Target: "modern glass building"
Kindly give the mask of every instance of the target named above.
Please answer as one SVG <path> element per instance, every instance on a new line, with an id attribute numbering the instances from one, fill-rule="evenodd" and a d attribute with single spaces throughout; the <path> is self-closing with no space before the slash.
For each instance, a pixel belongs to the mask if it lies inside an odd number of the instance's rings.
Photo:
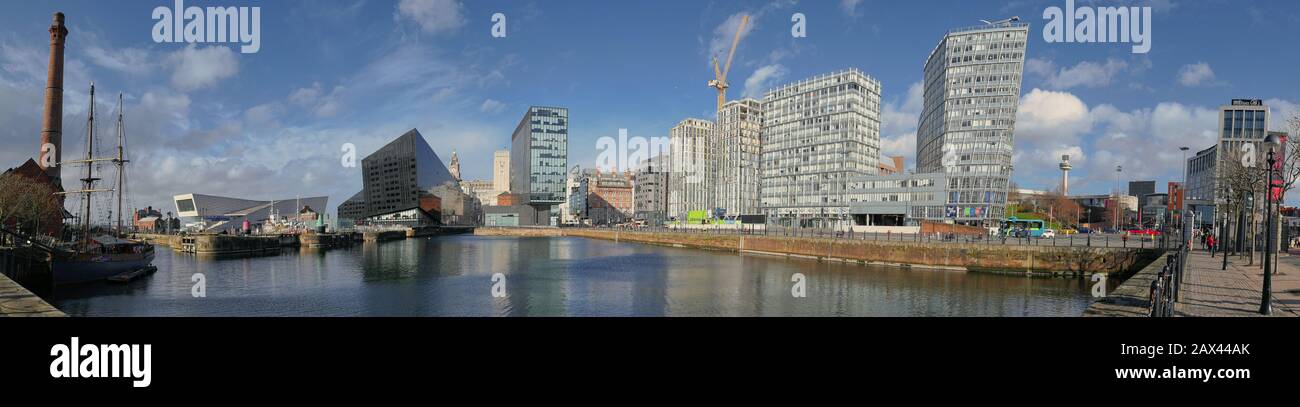
<path id="1" fill-rule="evenodd" d="M 762 112 L 760 102 L 750 97 L 740 100 L 726 103 L 718 114 L 717 136 L 718 167 L 717 178 L 717 205 L 727 216 L 755 214 L 761 213 L 759 209 L 760 199 L 759 194 L 761 183 L 759 170 L 761 149 Z"/>
<path id="2" fill-rule="evenodd" d="M 691 211 L 712 211 L 716 206 L 716 171 L 718 163 L 714 133 L 714 123 L 704 119 L 689 118 L 680 122 L 670 130 L 671 167 L 668 216 L 684 222 Z"/>
<path id="3" fill-rule="evenodd" d="M 768 91 L 762 100 L 761 161 L 761 185 L 760 206 L 769 223 L 793 226 L 822 227 L 846 224 L 850 220 L 847 187 L 849 180 L 857 176 L 877 174 L 880 151 L 880 109 L 881 87 L 878 81 L 855 69 L 848 69 L 795 82 Z"/>
<path id="4" fill-rule="evenodd" d="M 944 36 L 929 56 L 924 68 L 924 107 L 918 122 L 916 142 L 917 172 L 947 172 L 948 192 L 946 213 L 955 215 L 947 219 L 966 224 L 985 224 L 1005 217 L 1006 192 L 1012 168 L 1014 133 L 1029 27 L 1025 23 L 1007 22 L 952 30 Z"/>
<path id="5" fill-rule="evenodd" d="M 554 214 L 559 214 L 552 208 L 566 200 L 566 174 L 568 167 L 567 153 L 568 141 L 568 108 L 534 106 L 529 108 L 519 123 L 512 136 L 512 144 L 509 167 L 511 193 L 518 194 L 523 204 L 549 210 Z"/>

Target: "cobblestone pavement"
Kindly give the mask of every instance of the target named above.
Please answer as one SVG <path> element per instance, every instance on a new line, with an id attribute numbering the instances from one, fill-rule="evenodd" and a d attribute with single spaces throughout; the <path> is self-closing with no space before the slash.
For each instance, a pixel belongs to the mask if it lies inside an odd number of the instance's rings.
<path id="1" fill-rule="evenodd" d="M 1263 274 L 1257 257 L 1254 265 L 1246 266 L 1247 258 L 1236 256 L 1230 257 L 1227 270 L 1222 270 L 1222 257 L 1211 258 L 1206 251 L 1193 251 L 1189 258 L 1182 288 L 1182 297 L 1175 307 L 1175 316 L 1200 316 L 1219 317 L 1242 316 L 1259 316 Z M 1272 315 L 1277 316 L 1300 316 L 1300 258 L 1284 254 L 1279 256 L 1279 274 L 1273 275 L 1273 300 Z"/>
<path id="2" fill-rule="evenodd" d="M 58 316 L 66 315 L 37 296 L 5 276 L 0 274 L 0 317 Z"/>

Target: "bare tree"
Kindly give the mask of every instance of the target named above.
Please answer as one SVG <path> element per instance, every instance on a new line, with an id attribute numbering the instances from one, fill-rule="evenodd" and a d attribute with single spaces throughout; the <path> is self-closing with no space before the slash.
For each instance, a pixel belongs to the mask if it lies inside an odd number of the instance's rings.
<path id="1" fill-rule="evenodd" d="M 60 218 L 62 214 L 62 206 L 53 189 L 49 184 L 34 181 L 28 178 L 14 174 L 0 175 L 0 225 L 11 227 L 17 231 L 36 235 L 44 228 L 49 226 L 47 222 L 52 222 Z"/>
<path id="2" fill-rule="evenodd" d="M 1224 155 L 1219 164 L 1223 166 L 1219 175 L 1222 179 L 1222 184 L 1232 189 L 1234 201 L 1241 201 L 1243 197 L 1249 197 L 1249 202 L 1237 202 L 1234 208 L 1245 211 L 1246 215 L 1244 233 L 1246 249 L 1251 256 L 1248 265 L 1253 265 L 1253 257 L 1255 253 L 1256 237 L 1259 220 L 1256 214 L 1261 209 L 1265 191 L 1266 164 L 1257 162 L 1252 166 L 1246 166 L 1240 159 L 1242 151 L 1237 149 L 1219 152 Z"/>

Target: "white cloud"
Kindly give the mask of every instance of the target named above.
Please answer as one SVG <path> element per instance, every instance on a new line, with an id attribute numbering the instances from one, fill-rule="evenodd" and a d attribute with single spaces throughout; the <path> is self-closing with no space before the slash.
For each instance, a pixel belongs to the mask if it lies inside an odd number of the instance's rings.
<path id="1" fill-rule="evenodd" d="M 480 106 L 479 111 L 487 113 L 499 113 L 505 108 L 505 104 L 499 101 L 492 99 L 486 99 Z"/>
<path id="2" fill-rule="evenodd" d="M 1035 88 L 1029 93 L 1023 96 L 1018 111 L 1016 127 L 1016 137 L 1018 142 L 1042 143 L 1040 142 L 1076 143 L 1079 136 L 1091 129 L 1092 122 L 1087 105 L 1073 94 L 1066 92 L 1047 91 Z"/>
<path id="3" fill-rule="evenodd" d="M 923 82 L 915 82 L 910 85 L 901 104 L 896 100 L 884 104 L 881 114 L 881 152 L 883 156 L 905 156 L 909 163 L 915 159 L 916 129 L 919 116 L 923 108 Z"/>
<path id="4" fill-rule="evenodd" d="M 91 46 L 86 48 L 86 54 L 89 58 L 91 63 L 101 67 L 120 72 L 137 75 L 149 73 L 154 68 L 154 56 L 144 49 L 126 47 L 114 49 L 110 51 L 98 46 Z"/>
<path id="5" fill-rule="evenodd" d="M 1191 87 L 1213 82 L 1215 78 L 1215 74 L 1209 64 L 1204 62 L 1197 62 L 1199 63 L 1186 65 L 1180 68 L 1178 80 L 1181 85 Z"/>
<path id="6" fill-rule="evenodd" d="M 239 68 L 235 53 L 231 48 L 222 46 L 214 46 L 199 48 L 192 44 L 167 56 L 167 60 L 173 68 L 171 79 L 172 85 L 182 91 L 188 91 L 211 87 L 221 80 L 236 74 Z"/>
<path id="7" fill-rule="evenodd" d="M 1102 87 L 1109 86 L 1114 80 L 1117 75 L 1129 69 L 1129 63 L 1116 58 L 1109 58 L 1103 63 L 1088 61 L 1083 61 L 1071 67 L 1063 67 L 1058 70 L 1052 61 L 1039 58 L 1026 60 L 1025 71 L 1043 78 L 1044 85 L 1051 89 L 1064 90 L 1076 87 Z"/>
<path id="8" fill-rule="evenodd" d="M 324 118 L 336 116 L 343 109 L 342 93 L 347 89 L 342 86 L 336 86 L 327 93 L 319 82 L 315 82 L 309 87 L 297 89 L 291 92 L 288 98 L 289 102 L 295 105 L 308 108 L 316 117 Z"/>
<path id="9" fill-rule="evenodd" d="M 401 0 L 397 7 L 399 16 L 408 18 L 417 23 L 424 32 L 438 34 L 453 32 L 465 25 L 466 21 L 463 14 L 463 7 L 461 3 L 455 0 Z"/>
<path id="10" fill-rule="evenodd" d="M 711 58 L 717 58 L 719 69 L 726 69 L 726 59 L 743 17 L 746 13 L 742 12 L 731 15 L 720 25 L 715 28 L 709 44 L 710 69 L 712 69 Z M 757 16 L 751 16 L 749 21 L 744 27 L 740 34 L 742 38 L 741 45 L 744 44 L 743 37 L 747 35 L 753 28 L 757 19 Z"/>
<path id="11" fill-rule="evenodd" d="M 863 0 L 840 0 L 840 6 L 841 10 L 846 14 L 850 16 L 858 16 L 857 7 Z"/>
<path id="12" fill-rule="evenodd" d="M 744 82 L 744 89 L 742 93 L 744 97 L 762 98 L 764 92 L 773 87 L 788 74 L 788 69 L 779 64 L 772 64 L 763 66 L 755 70 Z"/>

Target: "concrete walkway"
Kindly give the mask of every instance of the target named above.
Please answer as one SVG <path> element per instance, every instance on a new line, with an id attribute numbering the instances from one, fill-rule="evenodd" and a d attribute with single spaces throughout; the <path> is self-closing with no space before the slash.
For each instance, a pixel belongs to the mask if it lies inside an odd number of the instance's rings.
<path id="1" fill-rule="evenodd" d="M 64 316 L 66 315 L 6 276 L 0 274 L 0 317 Z"/>
<path id="2" fill-rule="evenodd" d="M 1257 257 L 1254 265 L 1246 266 L 1247 257 L 1230 256 L 1227 270 L 1222 270 L 1222 256 L 1211 258 L 1206 251 L 1193 251 L 1190 255 L 1182 288 L 1182 298 L 1174 308 L 1175 316 L 1221 317 L 1242 316 L 1259 316 L 1263 273 Z M 1272 282 L 1273 316 L 1300 316 L 1300 257 L 1283 254 L 1279 256 L 1279 274 L 1274 274 Z"/>

